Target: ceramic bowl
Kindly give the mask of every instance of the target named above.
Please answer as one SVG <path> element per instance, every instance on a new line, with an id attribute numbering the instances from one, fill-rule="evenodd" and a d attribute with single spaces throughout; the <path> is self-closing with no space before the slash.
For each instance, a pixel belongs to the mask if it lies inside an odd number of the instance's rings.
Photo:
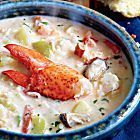
<path id="1" fill-rule="evenodd" d="M 135 44 L 133 40 L 125 30 L 125 29 L 121 27 L 110 19 L 99 13 L 93 10 L 74 4 L 66 2 L 59 1 L 45 0 L 32 0 L 28 1 L 27 0 L 19 2 L 5 1 L 0 3 L 0 19 L 10 18 L 12 17 L 26 15 L 46 15 L 60 17 L 73 20 L 81 23 L 93 28 L 111 39 L 118 44 L 126 55 L 131 65 L 133 71 L 134 77 L 133 84 L 130 91 L 128 95 L 121 105 L 109 115 L 103 119 L 98 122 L 85 127 L 67 132 L 55 134 L 35 135 L 18 133 L 4 130 L 0 130 L 0 137 L 3 139 L 12 139 L 18 140 L 23 138 L 28 139 L 55 140 L 66 139 L 64 140 L 93 139 L 103 139 L 107 138 L 112 137 L 117 134 L 122 127 L 129 122 L 130 118 L 132 117 L 136 110 L 140 100 L 139 84 L 140 82 L 140 71 L 139 50 Z"/>

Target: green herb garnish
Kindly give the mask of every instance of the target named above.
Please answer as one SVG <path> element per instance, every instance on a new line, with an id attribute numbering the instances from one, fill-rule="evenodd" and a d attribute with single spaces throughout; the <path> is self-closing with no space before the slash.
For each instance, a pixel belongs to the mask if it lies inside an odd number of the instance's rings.
<path id="1" fill-rule="evenodd" d="M 56 128 L 61 122 L 57 121 L 56 122 L 55 120 L 55 124 L 54 124 Z"/>
<path id="2" fill-rule="evenodd" d="M 57 131 L 56 129 L 56 133 L 60 132 L 62 129 L 58 129 Z"/>
<path id="3" fill-rule="evenodd" d="M 43 105 L 39 104 L 38 103 L 38 107 L 41 107 Z"/>
<path id="4" fill-rule="evenodd" d="M 106 115 L 104 114 L 106 113 L 101 113 L 102 116 Z"/>
<path id="5" fill-rule="evenodd" d="M 24 25 L 30 29 L 29 33 L 30 32 L 31 34 L 32 29 L 33 28 L 28 25 L 29 24 L 23 23 L 23 25 Z"/>
<path id="6" fill-rule="evenodd" d="M 31 28 L 28 24 L 24 23 L 22 24 L 24 25 L 31 29 Z"/>
<path id="7" fill-rule="evenodd" d="M 18 123 L 17 126 L 19 127 L 21 120 L 21 118 L 18 114 L 17 119 Z"/>
<path id="8" fill-rule="evenodd" d="M 98 100 L 94 100 L 93 103 L 95 104 L 97 101 Z"/>
<path id="9" fill-rule="evenodd" d="M 79 42 L 83 42 L 83 40 L 78 40 Z"/>
<path id="10" fill-rule="evenodd" d="M 106 98 L 104 98 L 100 101 L 104 101 L 108 103 L 109 103 L 109 100 Z"/>
<path id="11" fill-rule="evenodd" d="M 61 26 L 65 26 L 63 24 L 60 24 L 56 25 L 60 27 Z"/>
<path id="12" fill-rule="evenodd" d="M 102 107 L 100 108 L 99 109 L 100 112 L 105 109 Z"/>
<path id="13" fill-rule="evenodd" d="M 54 125 L 54 123 L 51 123 L 51 125 Z"/>
<path id="14" fill-rule="evenodd" d="M 47 25 L 48 25 L 48 22 L 41 22 L 42 24 Z"/>

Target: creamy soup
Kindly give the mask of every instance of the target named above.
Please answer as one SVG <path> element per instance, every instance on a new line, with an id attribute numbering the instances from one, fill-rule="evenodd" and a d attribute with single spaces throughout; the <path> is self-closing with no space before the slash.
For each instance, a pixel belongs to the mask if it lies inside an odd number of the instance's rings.
<path id="1" fill-rule="evenodd" d="M 79 23 L 64 19 L 53 17 L 41 16 L 22 17 L 0 20 L 0 79 L 0 128 L 13 131 L 34 134 L 38 134 L 59 133 L 83 127 L 98 121 L 102 119 L 118 107 L 123 101 L 128 94 L 133 80 L 133 74 L 129 63 L 124 54 L 117 45 L 101 34 L 94 30 Z M 74 72 L 78 71 L 77 73 L 82 77 L 80 89 L 77 90 L 74 86 L 76 93 L 73 95 L 65 94 L 62 96 L 54 93 L 53 89 L 46 95 L 42 93 L 46 93 L 45 91 L 41 92 L 37 92 L 38 86 L 45 88 L 45 84 L 41 85 L 31 85 L 33 90 L 28 91 L 26 76 L 25 75 L 30 76 L 35 70 L 31 70 L 24 62 L 19 61 L 13 53 L 18 53 L 18 49 L 12 53 L 10 47 L 3 47 L 8 44 L 13 44 L 30 49 L 34 50 L 37 52 L 41 53 L 41 57 L 45 57 L 45 61 L 49 59 L 53 62 L 55 68 L 57 64 L 63 64 L 73 69 L 68 70 L 66 75 L 70 73 L 74 70 Z M 15 70 L 23 73 L 23 75 L 16 73 L 11 74 L 8 70 Z M 42 80 L 44 78 L 38 75 L 38 80 Z M 25 57 L 20 52 L 18 57 Z M 35 64 L 37 60 L 30 60 Z M 53 87 L 61 88 L 57 84 Z M 36 78 L 34 82 L 38 82 Z M 56 81 L 52 81 L 57 83 L 57 77 Z M 65 88 L 65 85 L 61 86 Z"/>

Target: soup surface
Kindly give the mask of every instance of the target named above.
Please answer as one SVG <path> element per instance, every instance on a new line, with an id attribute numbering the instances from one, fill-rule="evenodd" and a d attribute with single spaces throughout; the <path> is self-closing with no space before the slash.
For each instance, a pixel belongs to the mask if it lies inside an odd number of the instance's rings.
<path id="1" fill-rule="evenodd" d="M 118 107 L 124 100 L 130 90 L 133 79 L 133 74 L 127 59 L 119 47 L 112 42 L 106 37 L 94 30 L 79 23 L 64 19 L 45 16 L 27 17 L 22 17 L 0 20 L 0 79 L 0 128 L 12 131 L 35 134 L 39 134 L 58 133 L 75 129 L 91 124 L 100 120 Z M 8 70 L 15 70 L 30 75 L 30 71 L 20 62 L 13 56 L 10 53 L 4 46 L 8 44 L 17 44 L 27 48 L 32 49 L 42 54 L 43 56 L 57 64 L 63 64 L 79 72 L 84 77 L 83 84 L 80 88 L 81 95 L 77 93 L 73 98 L 67 99 L 68 98 L 58 100 L 57 95 L 54 99 L 44 96 L 36 91 L 25 92 L 27 89 L 16 82 L 1 72 Z M 90 90 L 90 94 L 84 92 Z M 25 80 L 21 78 L 20 81 Z"/>

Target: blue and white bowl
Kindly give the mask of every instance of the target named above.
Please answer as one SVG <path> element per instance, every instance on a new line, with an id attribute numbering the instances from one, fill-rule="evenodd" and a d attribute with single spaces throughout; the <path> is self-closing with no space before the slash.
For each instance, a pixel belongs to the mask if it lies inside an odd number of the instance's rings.
<path id="1" fill-rule="evenodd" d="M 23 138 L 27 139 L 56 140 L 64 139 L 65 140 L 75 140 L 84 139 L 82 140 L 91 139 L 102 139 L 112 137 L 117 134 L 122 127 L 127 124 L 135 112 L 138 106 L 140 99 L 140 92 L 139 88 L 140 78 L 140 64 L 139 50 L 133 40 L 130 36 L 125 30 L 125 29 L 120 26 L 110 19 L 99 13 L 93 10 L 74 4 L 66 2 L 59 1 L 45 0 L 22 0 L 21 2 L 17 2 L 7 1 L 0 2 L 0 19 L 10 18 L 12 17 L 26 15 L 35 15 L 39 14 L 42 15 L 46 15 L 60 17 L 73 20 L 81 23 L 91 27 L 100 32 L 111 39 L 118 44 L 126 55 L 130 63 L 133 70 L 134 76 L 133 84 L 130 91 L 128 95 L 121 105 L 109 115 L 103 119 L 96 123 L 84 127 L 79 129 L 61 133 L 57 134 L 49 134 L 39 135 L 25 134 L 13 132 L 5 130 L 0 130 L 0 139 L 18 140 Z"/>

